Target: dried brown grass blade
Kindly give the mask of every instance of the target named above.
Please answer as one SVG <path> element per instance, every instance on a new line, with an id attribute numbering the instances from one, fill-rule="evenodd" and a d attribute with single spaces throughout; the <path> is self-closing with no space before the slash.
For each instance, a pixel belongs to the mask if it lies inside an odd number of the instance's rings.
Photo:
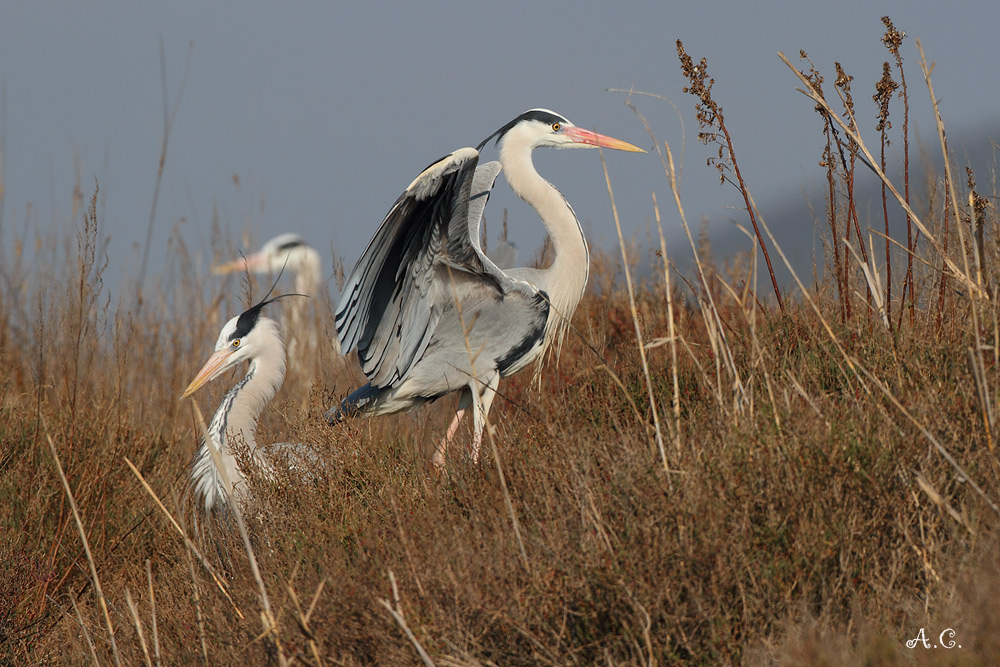
<path id="1" fill-rule="evenodd" d="M 114 629 L 111 621 L 106 599 L 101 585 L 96 566 L 74 496 L 64 472 L 55 446 L 43 417 L 46 438 L 59 476 L 70 505 L 84 548 L 95 589 L 107 628 L 114 658 L 116 665 L 121 665 L 121 658 L 115 637 Z"/>
<path id="2" fill-rule="evenodd" d="M 188 547 L 198 558 L 203 567 L 209 572 L 220 591 L 229 602 L 241 620 L 245 618 L 233 600 L 221 578 L 212 566 L 199 550 L 165 506 L 137 468 L 126 456 L 125 462 L 136 476 L 143 487 L 151 497 L 180 535 Z"/>

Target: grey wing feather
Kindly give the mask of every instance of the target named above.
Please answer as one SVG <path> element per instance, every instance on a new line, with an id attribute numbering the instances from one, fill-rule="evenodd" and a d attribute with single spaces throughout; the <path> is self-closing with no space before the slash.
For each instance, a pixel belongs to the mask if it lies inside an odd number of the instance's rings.
<path id="1" fill-rule="evenodd" d="M 497 161 L 492 161 L 478 166 L 473 177 L 468 216 L 469 235 L 476 252 L 480 255 L 481 260 L 490 272 L 501 274 L 506 269 L 513 268 L 516 262 L 518 252 L 517 247 L 505 241 L 488 256 L 481 247 L 481 225 L 484 211 L 495 182 L 501 171 L 501 164 Z"/>
<path id="2" fill-rule="evenodd" d="M 375 387 L 390 385 L 404 376 L 426 347 L 447 298 L 435 269 L 442 265 L 473 273 L 492 274 L 500 270 L 485 265 L 483 255 L 469 233 L 469 209 L 478 151 L 464 147 L 426 168 L 397 200 L 359 260 L 346 284 L 336 312 L 336 325 L 343 353 L 357 347 L 363 371 Z M 502 273 L 490 276 L 496 282 Z"/>
<path id="3" fill-rule="evenodd" d="M 469 236 L 475 248 L 481 253 L 480 235 L 481 223 L 484 211 L 495 182 L 502 168 L 498 160 L 477 166 L 472 181 L 468 215 Z"/>

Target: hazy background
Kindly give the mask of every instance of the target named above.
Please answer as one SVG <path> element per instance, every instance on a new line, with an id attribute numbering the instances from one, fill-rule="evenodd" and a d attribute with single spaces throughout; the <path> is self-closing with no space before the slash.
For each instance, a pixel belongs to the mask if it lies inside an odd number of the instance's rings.
<path id="1" fill-rule="evenodd" d="M 10 258 L 13 239 L 75 229 L 82 214 L 71 217 L 75 181 L 88 201 L 96 179 L 101 186 L 100 218 L 110 260 L 106 283 L 134 285 L 146 233 L 163 131 L 160 41 L 164 46 L 169 104 L 177 104 L 156 216 L 150 272 L 156 273 L 165 242 L 176 229 L 207 270 L 213 259 L 211 223 L 254 246 L 283 231 L 298 231 L 323 253 L 329 275 L 332 250 L 351 267 L 397 195 L 423 167 L 454 148 L 476 144 L 512 117 L 536 105 L 556 110 L 581 125 L 652 149 L 652 142 L 615 88 L 633 88 L 667 97 L 679 111 L 659 99 L 635 98 L 660 140 L 669 140 L 683 168 L 683 197 L 689 221 L 709 220 L 717 255 L 750 246 L 731 222 L 746 223 L 740 197 L 704 161 L 716 149 L 698 144 L 692 97 L 684 94 L 674 43 L 680 37 L 694 59 L 706 56 L 747 183 L 765 215 L 801 261 L 808 263 L 815 232 L 805 199 L 822 208 L 823 171 L 816 166 L 822 146 L 819 118 L 776 52 L 795 57 L 804 48 L 826 76 L 830 95 L 836 59 L 853 75 L 858 116 L 874 142 L 874 85 L 889 54 L 881 44 L 881 15 L 888 13 L 907 35 L 903 48 L 911 96 L 913 153 L 938 146 L 913 38 L 936 64 L 933 80 L 954 149 L 990 165 L 1000 122 L 1000 73 L 992 49 L 1000 16 L 1000 2 L 915 3 L 911 2 L 742 2 L 354 3 L 192 2 L 6 2 L 0 10 L 0 65 L 3 189 L 0 253 Z M 644 242 L 652 219 L 651 192 L 656 191 L 674 257 L 690 255 L 656 154 L 610 153 L 607 162 L 626 233 Z M 617 243 L 597 151 L 537 151 L 537 167 L 572 202 L 593 244 L 613 249 Z M 504 206 L 510 206 L 511 236 L 528 262 L 542 241 L 542 230 L 535 213 L 517 201 L 502 180 L 486 218 L 493 238 Z M 902 130 L 901 105 L 894 103 L 895 137 Z"/>

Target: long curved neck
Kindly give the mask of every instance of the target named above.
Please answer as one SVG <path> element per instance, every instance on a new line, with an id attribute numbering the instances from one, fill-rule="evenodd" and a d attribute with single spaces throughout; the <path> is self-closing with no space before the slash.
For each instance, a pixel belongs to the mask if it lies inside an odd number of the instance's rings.
<path id="1" fill-rule="evenodd" d="M 296 273 L 295 280 L 295 288 L 296 292 L 312 298 L 318 298 L 318 290 L 321 280 L 321 271 L 322 273 L 320 254 L 311 248 L 304 248 L 299 251 L 302 253 Z"/>
<path id="2" fill-rule="evenodd" d="M 191 481 L 195 489 L 204 499 L 206 511 L 211 511 L 217 506 L 225 504 L 227 498 L 223 481 L 208 447 L 212 445 L 218 452 L 222 465 L 238 497 L 245 490 L 246 476 L 237 459 L 236 450 L 245 443 L 256 465 L 266 471 L 270 468 L 257 445 L 255 435 L 259 414 L 281 386 L 285 373 L 285 360 L 284 347 L 279 342 L 269 355 L 251 359 L 247 375 L 226 393 L 208 428 L 208 438 L 203 440 L 191 466 Z"/>
<path id="3" fill-rule="evenodd" d="M 533 164 L 530 145 L 526 137 L 519 134 L 515 128 L 506 135 L 501 145 L 500 160 L 506 178 L 513 192 L 537 211 L 551 239 L 554 256 L 551 265 L 536 273 L 535 287 L 546 292 L 559 316 L 549 318 L 549 328 L 557 326 L 556 339 L 560 338 L 581 299 L 588 280 L 590 263 L 589 250 L 582 228 L 572 208 L 560 192 L 550 183 L 538 174 Z"/>

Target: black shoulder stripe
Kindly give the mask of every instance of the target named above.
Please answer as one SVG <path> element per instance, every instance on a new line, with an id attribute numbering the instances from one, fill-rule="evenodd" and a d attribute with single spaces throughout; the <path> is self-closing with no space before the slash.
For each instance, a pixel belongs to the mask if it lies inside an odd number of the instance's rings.
<path id="1" fill-rule="evenodd" d="M 506 372 L 534 348 L 541 343 L 544 337 L 550 308 L 548 296 L 545 292 L 540 291 L 533 299 L 533 304 L 538 308 L 538 315 L 525 336 L 503 356 L 494 360 L 501 376 L 505 376 Z"/>

